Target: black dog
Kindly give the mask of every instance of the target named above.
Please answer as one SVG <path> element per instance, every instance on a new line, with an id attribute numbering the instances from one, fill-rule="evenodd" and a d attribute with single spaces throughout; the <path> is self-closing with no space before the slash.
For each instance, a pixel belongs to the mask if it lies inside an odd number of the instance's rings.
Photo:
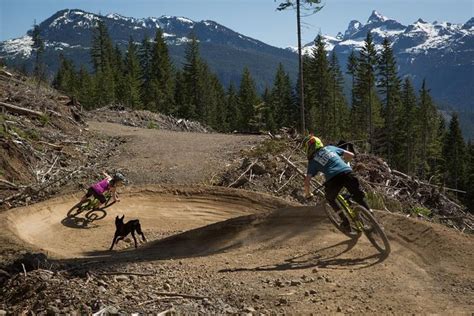
<path id="1" fill-rule="evenodd" d="M 116 230 L 110 250 L 112 250 L 114 245 L 120 240 L 122 240 L 130 233 L 131 233 L 135 243 L 135 248 L 137 248 L 137 241 L 135 235 L 135 231 L 142 236 L 142 240 L 146 243 L 146 239 L 141 229 L 141 226 L 139 220 L 133 220 L 123 223 L 124 215 L 122 217 L 116 216 L 115 222 Z"/>

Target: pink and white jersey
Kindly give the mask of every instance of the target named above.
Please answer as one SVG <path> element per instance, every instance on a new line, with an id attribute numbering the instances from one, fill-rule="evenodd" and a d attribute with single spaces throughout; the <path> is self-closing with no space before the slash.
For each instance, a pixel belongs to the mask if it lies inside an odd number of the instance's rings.
<path id="1" fill-rule="evenodd" d="M 91 186 L 94 190 L 95 192 L 99 194 L 103 194 L 104 192 L 108 191 L 110 186 L 109 182 L 110 181 L 106 178 Z"/>

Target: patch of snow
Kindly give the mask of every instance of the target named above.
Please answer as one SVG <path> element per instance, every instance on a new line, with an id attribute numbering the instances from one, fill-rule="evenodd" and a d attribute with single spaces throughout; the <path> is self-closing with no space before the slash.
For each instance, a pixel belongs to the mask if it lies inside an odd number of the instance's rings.
<path id="1" fill-rule="evenodd" d="M 33 40 L 31 36 L 26 35 L 20 38 L 8 40 L 3 42 L 3 50 L 8 54 L 18 55 L 22 55 L 25 57 L 30 57 L 32 52 L 32 50 Z"/>
<path id="2" fill-rule="evenodd" d="M 189 24 L 193 24 L 195 23 L 191 20 L 183 17 L 177 17 L 176 19 L 181 22 Z"/>
<path id="3" fill-rule="evenodd" d="M 445 36 L 428 37 L 426 41 L 416 46 L 409 48 L 408 48 L 404 50 L 408 53 L 420 54 L 421 53 L 427 54 L 428 50 L 433 49 L 449 49 L 451 36 L 449 35 L 443 35 Z"/>
<path id="4" fill-rule="evenodd" d="M 186 37 L 179 37 L 181 38 L 177 38 L 174 40 L 174 44 L 177 45 L 185 44 L 191 42 L 192 40 Z M 198 42 L 200 41 L 196 39 L 197 43 Z"/>
<path id="5" fill-rule="evenodd" d="M 341 42 L 340 41 L 339 45 L 346 46 L 351 46 L 355 48 L 356 49 L 364 47 L 364 40 L 356 41 L 358 40 L 346 40 Z"/>
<path id="6" fill-rule="evenodd" d="M 382 37 L 388 37 L 390 38 L 395 37 L 399 35 L 405 31 L 403 30 L 387 30 L 385 26 L 383 26 L 369 30 L 372 32 L 370 33 L 375 33 L 381 36 Z"/>

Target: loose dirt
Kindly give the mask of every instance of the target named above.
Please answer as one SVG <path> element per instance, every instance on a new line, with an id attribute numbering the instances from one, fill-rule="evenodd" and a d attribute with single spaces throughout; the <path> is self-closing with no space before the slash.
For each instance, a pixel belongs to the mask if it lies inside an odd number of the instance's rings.
<path id="1" fill-rule="evenodd" d="M 28 308 L 38 311 L 87 312 L 103 307 L 126 312 L 157 312 L 169 310 L 181 313 L 270 313 L 421 314 L 471 314 L 474 310 L 472 299 L 474 292 L 474 238 L 442 226 L 384 212 L 376 212 L 391 241 L 392 252 L 388 258 L 381 257 L 365 237 L 351 241 L 335 229 L 326 218 L 323 206 L 304 206 L 259 193 L 203 185 L 218 175 L 240 150 L 258 142 L 260 137 L 169 132 L 130 128 L 112 124 L 91 124 L 90 130 L 126 138 L 123 154 L 108 161 L 112 168 L 125 168 L 134 185 L 122 190 L 121 202 L 111 207 L 104 219 L 83 226 L 84 220 L 66 218 L 67 211 L 81 195 L 67 195 L 22 208 L 12 209 L 0 215 L 2 234 L 11 243 L 34 250 L 43 250 L 64 270 L 55 276 L 39 270 L 17 275 L 8 281 L 2 291 L 2 309 L 17 313 Z M 125 219 L 139 218 L 148 241 L 134 250 L 132 240 L 120 242 L 116 251 L 108 251 L 114 230 L 113 219 L 117 214 L 125 214 Z M 126 272 L 137 275 L 110 275 L 109 272 Z M 38 287 L 32 286 L 27 280 L 38 280 Z M 162 296 L 165 293 L 183 294 Z M 144 186 L 148 183 L 163 184 Z"/>

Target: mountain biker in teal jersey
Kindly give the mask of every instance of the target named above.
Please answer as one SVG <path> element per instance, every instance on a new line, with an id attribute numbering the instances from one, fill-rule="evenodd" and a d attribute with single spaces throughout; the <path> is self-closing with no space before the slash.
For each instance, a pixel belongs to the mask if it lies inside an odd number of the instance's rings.
<path id="1" fill-rule="evenodd" d="M 320 139 L 311 134 L 305 140 L 305 147 L 308 160 L 308 165 L 307 172 L 304 183 L 305 197 L 308 198 L 312 197 L 310 190 L 310 182 L 312 177 L 321 171 L 325 176 L 325 195 L 327 202 L 337 211 L 341 210 L 335 200 L 341 189 L 344 187 L 349 191 L 354 201 L 366 208 L 367 210 L 371 210 L 366 201 L 364 192 L 361 190 L 359 181 L 353 173 L 351 168 L 344 160 L 349 161 L 353 158 L 354 154 L 350 152 L 334 146 L 324 146 Z M 344 216 L 342 225 L 348 226 L 349 222 Z"/>
<path id="2" fill-rule="evenodd" d="M 110 192 L 114 200 L 118 202 L 120 201 L 116 190 L 118 186 L 120 186 L 126 182 L 126 178 L 120 173 L 116 173 L 112 176 L 108 175 L 107 173 L 103 172 L 105 178 L 98 182 L 90 186 L 88 190 L 79 203 L 84 203 L 89 197 L 94 196 L 98 201 L 99 199 L 100 205 L 96 208 L 101 208 L 106 205 L 104 204 L 108 201 L 103 193 Z"/>

